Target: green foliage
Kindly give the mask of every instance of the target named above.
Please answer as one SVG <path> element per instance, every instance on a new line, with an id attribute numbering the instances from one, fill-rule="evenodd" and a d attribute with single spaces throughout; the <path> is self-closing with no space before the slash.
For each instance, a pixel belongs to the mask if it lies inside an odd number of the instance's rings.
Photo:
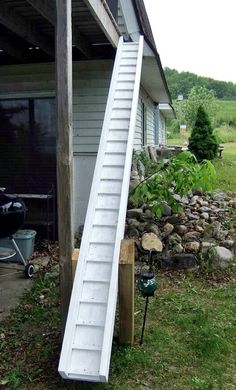
<path id="1" fill-rule="evenodd" d="M 214 95 L 214 91 L 209 91 L 203 87 L 193 87 L 188 95 L 188 99 L 182 102 L 178 102 L 183 104 L 183 109 L 182 107 L 184 117 L 188 128 L 192 129 L 195 124 L 199 107 L 202 106 L 213 123 L 217 109 L 217 102 Z"/>
<path id="2" fill-rule="evenodd" d="M 214 134 L 213 135 L 213 130 L 211 126 L 210 121 L 206 112 L 201 105 L 198 109 L 197 114 L 196 121 L 191 135 L 189 139 L 189 144 L 188 149 L 196 156 L 197 160 L 201 161 L 205 159 L 212 160 L 217 155 L 218 147 L 218 143 Z"/>
<path id="3" fill-rule="evenodd" d="M 236 84 L 231 82 L 227 82 L 215 80 L 211 78 L 199 76 L 193 73 L 187 72 L 178 72 L 177 70 L 166 67 L 164 70 L 168 85 L 173 99 L 176 99 L 179 94 L 183 94 L 186 99 L 191 89 L 195 86 L 200 86 L 205 88 L 209 90 L 213 90 L 215 92 L 215 96 L 219 99 L 232 100 L 236 100 Z"/>
<path id="4" fill-rule="evenodd" d="M 155 169 L 152 167 L 152 173 L 131 192 L 130 199 L 136 208 L 145 203 L 154 211 L 157 217 L 161 217 L 163 210 L 164 204 L 167 203 L 172 207 L 173 211 L 177 212 L 181 210 L 181 207 L 179 201 L 175 199 L 175 194 L 182 196 L 186 195 L 192 188 L 198 188 L 205 191 L 210 190 L 215 178 L 215 170 L 212 164 L 208 161 L 204 161 L 200 164 L 198 164 L 193 154 L 187 151 L 172 157 L 168 165 L 164 166 L 163 162 L 156 164 Z"/>
<path id="5" fill-rule="evenodd" d="M 224 125 L 220 127 L 214 129 L 214 133 L 216 137 L 218 142 L 221 143 L 235 142 L 236 140 L 236 128 L 228 126 L 229 125 Z"/>

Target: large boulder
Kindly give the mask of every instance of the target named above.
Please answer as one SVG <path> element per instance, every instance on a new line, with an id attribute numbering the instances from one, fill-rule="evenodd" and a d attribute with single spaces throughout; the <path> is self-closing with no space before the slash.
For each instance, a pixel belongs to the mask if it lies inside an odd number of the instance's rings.
<path id="1" fill-rule="evenodd" d="M 224 269 L 229 267 L 233 259 L 233 253 L 228 249 L 222 246 L 217 246 L 213 248 L 209 251 L 212 267 L 217 268 Z"/>

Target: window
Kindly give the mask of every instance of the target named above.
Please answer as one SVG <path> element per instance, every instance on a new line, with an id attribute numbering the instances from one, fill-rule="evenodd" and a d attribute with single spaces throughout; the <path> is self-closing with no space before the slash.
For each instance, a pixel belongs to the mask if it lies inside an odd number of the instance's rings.
<path id="1" fill-rule="evenodd" d="M 0 187 L 7 187 L 7 192 L 26 193 L 46 193 L 50 190 L 51 186 L 56 184 L 56 143 L 55 120 L 55 98 L 35 98 L 33 99 L 20 99 L 0 100 Z"/>
<path id="2" fill-rule="evenodd" d="M 142 112 L 141 117 L 142 123 L 141 121 L 142 131 L 142 146 L 146 145 L 147 143 L 147 109 L 144 102 L 142 100 L 141 104 L 141 108 Z"/>

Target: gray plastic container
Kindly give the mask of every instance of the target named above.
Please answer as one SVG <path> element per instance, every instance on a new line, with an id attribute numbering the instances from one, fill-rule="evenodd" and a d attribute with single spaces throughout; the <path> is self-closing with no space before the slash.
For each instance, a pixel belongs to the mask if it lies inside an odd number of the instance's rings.
<path id="1" fill-rule="evenodd" d="M 13 236 L 25 260 L 27 260 L 32 256 L 34 249 L 34 245 L 36 233 L 36 231 L 32 230 L 18 230 Z M 9 238 L 4 238 L 6 239 L 0 239 L 0 247 L 9 248 L 14 250 L 15 249 L 12 242 Z M 21 259 L 17 253 L 14 257 L 11 258 L 12 261 L 20 261 L 21 263 Z"/>

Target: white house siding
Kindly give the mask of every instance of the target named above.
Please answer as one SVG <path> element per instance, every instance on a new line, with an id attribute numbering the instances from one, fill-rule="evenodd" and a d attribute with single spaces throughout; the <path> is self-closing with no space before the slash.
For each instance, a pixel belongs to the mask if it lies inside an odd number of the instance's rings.
<path id="1" fill-rule="evenodd" d="M 156 108 L 153 101 L 152 100 L 143 89 L 142 87 L 140 90 L 139 98 L 137 115 L 136 124 L 136 128 L 134 142 L 134 147 L 135 149 L 139 149 L 143 146 L 142 133 L 142 102 L 144 102 L 146 109 L 146 125 L 147 137 L 146 135 L 148 145 L 155 144 L 156 135 L 155 110 Z"/>
<path id="2" fill-rule="evenodd" d="M 159 144 L 162 145 L 166 145 L 166 134 L 165 119 L 161 112 L 160 111 L 159 122 Z"/>
<path id="3" fill-rule="evenodd" d="M 81 153 L 96 153 L 98 148 L 99 141 L 108 93 L 113 65 L 112 61 L 92 61 L 84 62 L 74 64 L 73 73 L 73 142 L 74 154 Z M 37 97 L 42 97 L 55 96 L 55 83 L 54 68 L 53 64 L 20 65 L 1 67 L 0 82 L 0 99 L 10 98 Z"/>
<path id="4" fill-rule="evenodd" d="M 73 64 L 73 140 L 74 162 L 74 213 L 75 217 L 74 224 L 76 230 L 83 221 L 86 213 L 87 204 L 100 137 L 110 82 L 113 65 L 113 61 L 87 61 Z M 20 65 L 1 67 L 0 82 L 0 99 L 15 98 L 22 98 L 55 96 L 55 73 L 53 64 L 35 64 L 31 65 Z"/>

